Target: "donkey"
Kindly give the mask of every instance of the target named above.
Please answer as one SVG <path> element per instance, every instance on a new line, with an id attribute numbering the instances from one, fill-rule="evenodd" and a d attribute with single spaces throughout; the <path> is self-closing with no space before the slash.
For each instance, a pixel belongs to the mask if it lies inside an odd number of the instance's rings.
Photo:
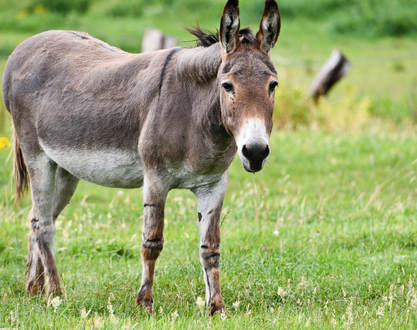
<path id="1" fill-rule="evenodd" d="M 30 231 L 26 289 L 29 294 L 42 293 L 46 286 L 48 295 L 61 293 L 60 283 L 53 251 L 55 231 L 54 223 L 60 213 L 69 202 L 80 179 L 104 186 L 123 188 L 143 187 L 144 219 L 141 253 L 143 268 L 141 285 L 135 302 L 153 313 L 153 282 L 155 263 L 163 248 L 164 208 L 168 192 L 175 188 L 189 189 L 196 195 L 200 237 L 200 254 L 206 287 L 206 299 L 212 314 L 225 310 L 220 288 L 219 260 L 220 256 L 220 217 L 228 181 L 228 169 L 237 152 L 246 171 L 255 172 L 262 170 L 270 152 L 269 139 L 271 133 L 275 88 L 278 84 L 276 71 L 269 55 L 277 41 L 280 29 L 280 14 L 276 0 L 267 0 L 256 37 L 248 28 L 240 30 L 238 0 L 229 0 L 226 4 L 221 19 L 218 37 L 206 34 L 198 28 L 192 32 L 203 45 L 193 48 L 181 47 L 141 54 L 130 54 L 83 33 L 71 31 L 48 31 L 29 38 L 17 47 L 8 60 L 3 77 L 3 99 L 14 123 L 14 172 L 16 176 L 16 200 L 20 200 L 30 184 L 33 206 L 30 213 Z"/>

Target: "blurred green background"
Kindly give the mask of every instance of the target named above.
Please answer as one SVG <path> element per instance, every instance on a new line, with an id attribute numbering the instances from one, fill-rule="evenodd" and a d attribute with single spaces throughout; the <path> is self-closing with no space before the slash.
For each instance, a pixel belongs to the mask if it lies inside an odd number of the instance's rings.
<path id="1" fill-rule="evenodd" d="M 280 39 L 271 56 L 279 71 L 280 87 L 277 93 L 275 123 L 276 128 L 308 126 L 318 126 L 327 130 L 356 129 L 370 124 L 372 117 L 399 123 L 406 122 L 417 123 L 417 29 L 416 0 L 319 0 L 315 1 L 301 0 L 280 0 L 279 5 L 282 16 L 282 27 Z M 180 45 L 193 46 L 192 37 L 181 26 L 193 26 L 196 18 L 203 28 L 215 31 L 218 26 L 225 0 L 180 0 L 176 1 L 160 0 L 151 1 L 139 0 L 21 0 L 17 2 L 0 0 L 0 72 L 4 67 L 6 58 L 20 42 L 37 33 L 52 29 L 68 29 L 86 32 L 128 52 L 140 52 L 143 35 L 146 28 L 153 27 L 178 38 Z M 308 98 L 307 91 L 311 80 L 334 48 L 340 49 L 353 65 L 353 70 L 334 89 L 326 101 L 315 107 Z M 264 5 L 264 1 L 240 0 L 241 26 L 251 26 L 256 32 Z M 6 126 L 7 117 L 1 104 L 0 109 L 0 130 Z"/>

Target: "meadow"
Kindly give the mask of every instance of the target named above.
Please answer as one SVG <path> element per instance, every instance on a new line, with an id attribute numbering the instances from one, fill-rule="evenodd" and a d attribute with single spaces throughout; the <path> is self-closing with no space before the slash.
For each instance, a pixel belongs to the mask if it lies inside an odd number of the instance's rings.
<path id="1" fill-rule="evenodd" d="M 254 175 L 245 172 L 237 157 L 230 170 L 229 186 L 222 215 L 220 276 L 226 313 L 212 318 L 198 297 L 204 298 L 205 288 L 199 256 L 198 222 L 195 197 L 187 190 L 171 191 L 167 199 L 164 249 L 157 263 L 155 278 L 155 314 L 146 314 L 134 304 L 141 276 L 142 191 L 103 188 L 81 181 L 72 201 L 56 221 L 55 253 L 64 296 L 49 300 L 43 296 L 28 297 L 25 292 L 25 274 L 27 254 L 28 215 L 31 203 L 28 195 L 17 207 L 10 177 L 11 125 L 8 113 L 0 101 L 0 328 L 19 329 L 338 329 L 415 329 L 417 325 L 417 50 L 415 15 L 411 15 L 412 1 L 380 1 L 377 9 L 374 1 L 316 1 L 279 1 L 283 20 L 282 34 L 271 56 L 279 72 L 280 86 L 277 90 L 274 118 L 275 129 L 271 138 L 271 154 L 264 170 Z M 193 25 L 195 16 L 203 27 L 216 30 L 224 1 L 219 1 L 146 1 L 78 0 L 71 2 L 56 0 L 24 0 L 12 5 L 7 0 L 0 0 L 0 73 L 14 47 L 29 36 L 47 29 L 71 29 L 85 31 L 127 51 L 140 52 L 140 43 L 145 27 L 153 26 L 178 37 L 182 45 L 193 46 L 181 25 Z M 318 106 L 307 95 L 308 84 L 334 47 L 341 49 L 353 64 L 353 69 Z M 257 26 L 263 3 L 241 0 L 242 25 Z"/>

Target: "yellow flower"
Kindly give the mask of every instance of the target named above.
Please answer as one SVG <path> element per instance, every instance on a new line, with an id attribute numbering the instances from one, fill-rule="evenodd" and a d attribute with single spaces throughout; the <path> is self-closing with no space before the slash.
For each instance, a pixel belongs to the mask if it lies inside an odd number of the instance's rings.
<path id="1" fill-rule="evenodd" d="M 35 12 L 33 13 L 40 14 L 42 13 L 45 12 L 45 7 L 41 4 L 37 4 L 34 9 L 33 11 Z"/>
<path id="2" fill-rule="evenodd" d="M 7 137 L 0 137 L 0 150 L 5 149 L 5 148 L 10 146 L 11 144 Z"/>
<path id="3" fill-rule="evenodd" d="M 27 17 L 28 15 L 28 10 L 22 10 L 18 12 L 16 16 L 17 21 L 18 20 L 21 20 Z"/>

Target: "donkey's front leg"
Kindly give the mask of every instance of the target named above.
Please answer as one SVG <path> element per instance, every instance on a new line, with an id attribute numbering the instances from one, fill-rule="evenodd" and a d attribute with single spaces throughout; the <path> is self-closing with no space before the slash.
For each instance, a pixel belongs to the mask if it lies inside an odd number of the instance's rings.
<path id="1" fill-rule="evenodd" d="M 225 307 L 221 296 L 219 267 L 220 253 L 220 221 L 222 208 L 228 181 L 228 173 L 226 172 L 217 183 L 193 190 L 197 198 L 197 205 L 199 222 L 200 238 L 200 260 L 203 266 L 204 276 L 206 287 L 206 298 L 207 306 L 210 302 L 212 316 L 217 312 L 224 312 Z"/>
<path id="2" fill-rule="evenodd" d="M 168 192 L 163 182 L 155 175 L 145 175 L 143 192 L 144 196 L 144 218 L 141 253 L 143 266 L 141 287 L 136 298 L 136 304 L 144 306 L 148 312 L 153 313 L 153 281 L 155 265 L 156 260 L 159 256 L 163 248 L 164 209 L 166 197 Z"/>

